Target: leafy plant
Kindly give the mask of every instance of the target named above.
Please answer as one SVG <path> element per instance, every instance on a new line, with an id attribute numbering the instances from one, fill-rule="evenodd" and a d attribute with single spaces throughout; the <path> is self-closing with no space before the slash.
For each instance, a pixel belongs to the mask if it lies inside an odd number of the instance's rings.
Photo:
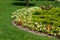
<path id="1" fill-rule="evenodd" d="M 59 24 L 60 26 L 60 22 L 59 19 L 60 21 L 59 16 L 57 18 L 57 14 L 58 16 L 60 14 L 60 10 L 59 12 L 60 8 L 53 8 L 49 10 L 44 10 L 46 9 L 43 10 L 42 8 L 38 7 L 29 7 L 31 8 L 26 8 L 20 9 L 14 12 L 12 16 L 13 21 L 17 23 L 15 24 L 22 25 L 25 27 L 29 28 L 31 30 L 41 31 L 48 34 L 54 35 L 57 36 L 55 35 L 60 35 L 60 29 Z M 52 16 L 52 14 L 53 14 L 53 15 Z M 57 21 L 56 22 L 56 20 L 57 20 Z"/>

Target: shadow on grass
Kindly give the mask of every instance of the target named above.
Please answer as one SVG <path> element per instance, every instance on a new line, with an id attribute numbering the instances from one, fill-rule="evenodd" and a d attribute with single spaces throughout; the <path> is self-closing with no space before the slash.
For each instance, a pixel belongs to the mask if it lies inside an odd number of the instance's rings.
<path id="1" fill-rule="evenodd" d="M 26 6 L 26 3 L 15 2 L 11 3 L 15 6 Z M 33 3 L 29 3 L 28 7 L 29 6 L 35 6 L 35 4 Z"/>

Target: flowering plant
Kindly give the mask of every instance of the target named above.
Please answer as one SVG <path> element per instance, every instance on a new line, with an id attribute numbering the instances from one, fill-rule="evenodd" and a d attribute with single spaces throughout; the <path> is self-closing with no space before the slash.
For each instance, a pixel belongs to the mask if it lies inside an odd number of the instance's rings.
<path id="1" fill-rule="evenodd" d="M 58 25 L 60 25 L 59 22 L 56 22 L 57 19 L 54 19 L 56 17 L 56 15 L 58 15 L 60 13 L 59 11 L 60 9 L 57 8 L 53 8 L 49 10 L 42 10 L 42 8 L 39 7 L 22 8 L 22 9 L 17 10 L 13 13 L 12 18 L 14 22 L 16 22 L 17 25 L 23 25 L 25 27 L 26 26 L 28 28 L 32 30 L 32 29 L 37 31 L 41 31 L 48 34 L 55 35 L 56 36 L 56 35 L 60 35 L 60 27 L 58 27 Z M 55 14 L 53 15 L 53 13 Z M 55 24 L 58 24 L 58 25 Z M 54 18 L 52 19 L 52 18 Z M 58 20 L 58 21 L 60 21 Z M 54 16 L 55 16 L 55 17 Z M 56 25 L 56 26 L 55 25 Z M 57 27 L 56 26 L 57 26 Z"/>

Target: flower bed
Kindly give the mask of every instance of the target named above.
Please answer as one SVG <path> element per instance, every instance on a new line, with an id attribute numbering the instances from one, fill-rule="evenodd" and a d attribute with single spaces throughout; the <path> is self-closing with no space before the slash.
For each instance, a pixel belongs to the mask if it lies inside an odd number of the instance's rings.
<path id="1" fill-rule="evenodd" d="M 46 10 L 39 7 L 31 7 L 29 8 L 23 8 L 19 10 L 17 10 L 13 13 L 12 18 L 14 22 L 18 25 L 23 25 L 21 26 L 25 28 L 26 27 L 31 30 L 34 31 L 42 32 L 45 33 L 56 36 L 59 35 L 60 35 L 60 20 L 59 22 L 60 18 L 59 20 L 60 16 L 60 10 L 59 12 L 60 8 L 53 8 L 49 10 Z"/>

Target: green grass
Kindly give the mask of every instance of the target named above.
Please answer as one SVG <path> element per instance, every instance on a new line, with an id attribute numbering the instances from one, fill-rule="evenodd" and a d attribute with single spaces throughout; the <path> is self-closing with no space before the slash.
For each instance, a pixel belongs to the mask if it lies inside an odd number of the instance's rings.
<path id="1" fill-rule="evenodd" d="M 12 20 L 11 18 L 12 12 L 13 12 L 18 9 L 25 7 L 23 6 L 14 6 L 10 3 L 12 3 L 12 0 L 0 0 L 0 40 L 57 40 L 59 39 L 46 37 L 36 35 L 28 32 L 26 31 L 21 30 L 12 25 L 12 21 L 11 23 Z"/>

